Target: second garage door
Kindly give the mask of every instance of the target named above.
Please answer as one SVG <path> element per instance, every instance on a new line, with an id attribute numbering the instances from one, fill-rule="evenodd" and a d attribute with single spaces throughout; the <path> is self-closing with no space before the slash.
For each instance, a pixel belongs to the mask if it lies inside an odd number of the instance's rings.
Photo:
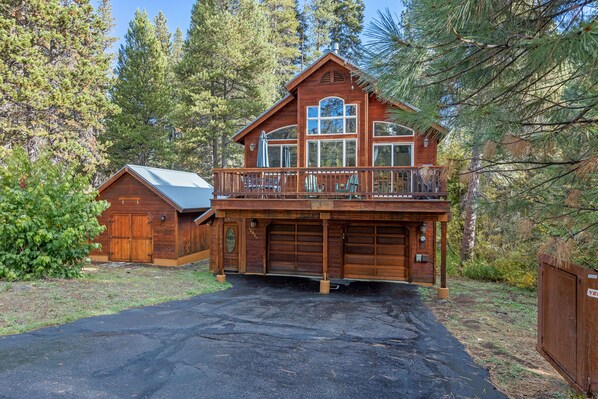
<path id="1" fill-rule="evenodd" d="M 323 245 L 322 224 L 284 223 L 273 223 L 269 226 L 268 241 L 268 272 L 282 274 L 313 275 L 321 275 L 323 262 L 322 251 Z"/>
<path id="2" fill-rule="evenodd" d="M 407 279 L 407 245 L 406 228 L 398 226 L 352 225 L 348 225 L 346 233 L 344 263 L 344 278 L 350 278 L 403 281 Z"/>

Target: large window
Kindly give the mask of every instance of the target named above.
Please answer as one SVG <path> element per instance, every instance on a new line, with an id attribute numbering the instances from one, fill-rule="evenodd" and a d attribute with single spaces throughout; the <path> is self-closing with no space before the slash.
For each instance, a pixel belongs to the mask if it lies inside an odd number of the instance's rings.
<path id="1" fill-rule="evenodd" d="M 297 167 L 297 145 L 281 144 L 282 145 L 274 144 L 268 144 L 268 154 L 269 166 L 273 168 L 290 167 Z"/>
<path id="2" fill-rule="evenodd" d="M 307 141 L 307 167 L 335 167 L 356 166 L 356 140 L 313 140 Z"/>
<path id="3" fill-rule="evenodd" d="M 374 166 L 413 166 L 413 144 L 375 144 L 373 147 L 373 152 Z"/>
<path id="4" fill-rule="evenodd" d="M 353 104 L 346 105 L 344 101 L 340 98 L 334 97 L 328 97 L 320 101 L 319 106 L 313 106 L 307 107 L 307 135 L 357 133 L 357 106 Z"/>
<path id="5" fill-rule="evenodd" d="M 268 133 L 267 136 L 268 140 L 280 140 L 297 139 L 297 125 L 284 126 L 286 127 L 279 128 Z"/>
<path id="6" fill-rule="evenodd" d="M 380 122 L 378 121 L 373 123 L 373 129 L 375 137 L 385 137 L 408 136 L 413 136 L 415 132 L 411 129 L 401 125 L 388 122 Z"/>

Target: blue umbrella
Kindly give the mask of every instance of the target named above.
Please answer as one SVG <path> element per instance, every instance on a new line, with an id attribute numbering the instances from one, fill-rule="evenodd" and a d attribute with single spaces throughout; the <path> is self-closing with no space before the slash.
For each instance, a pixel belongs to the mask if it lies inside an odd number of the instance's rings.
<path id="1" fill-rule="evenodd" d="M 282 149 L 282 167 L 285 168 L 291 167 L 291 157 L 290 150 L 289 146 L 285 145 Z"/>
<path id="2" fill-rule="evenodd" d="M 268 142 L 265 131 L 262 131 L 259 138 L 258 142 L 257 165 L 258 168 L 269 168 L 268 147 Z"/>

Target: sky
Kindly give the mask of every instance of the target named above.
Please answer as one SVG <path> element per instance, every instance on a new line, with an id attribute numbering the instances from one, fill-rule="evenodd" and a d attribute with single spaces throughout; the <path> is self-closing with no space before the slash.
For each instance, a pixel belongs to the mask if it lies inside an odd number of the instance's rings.
<path id="1" fill-rule="evenodd" d="M 196 0 L 111 0 L 112 7 L 112 11 L 116 26 L 113 31 L 113 35 L 118 39 L 112 51 L 116 52 L 120 46 L 128 28 L 128 23 L 132 19 L 137 8 L 146 10 L 152 19 L 161 10 L 167 18 L 169 30 L 173 33 L 178 26 L 185 36 L 191 20 L 190 19 L 191 9 Z M 365 10 L 364 27 L 367 27 L 372 19 L 376 18 L 378 10 L 383 10 L 388 7 L 392 12 L 400 13 L 402 6 L 402 0 L 364 0 L 365 6 Z"/>

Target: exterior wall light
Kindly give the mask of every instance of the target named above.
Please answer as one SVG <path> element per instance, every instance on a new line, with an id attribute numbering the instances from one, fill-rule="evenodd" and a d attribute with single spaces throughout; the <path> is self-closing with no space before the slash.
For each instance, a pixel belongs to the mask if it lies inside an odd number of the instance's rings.
<path id="1" fill-rule="evenodd" d="M 166 219 L 166 215 L 164 214 L 162 214 L 160 218 L 161 221 L 165 221 Z"/>
<path id="2" fill-rule="evenodd" d="M 426 223 L 422 223 L 419 229 L 421 234 L 420 236 L 420 240 L 421 242 L 425 242 L 426 240 L 426 233 L 427 227 Z"/>
<path id="3" fill-rule="evenodd" d="M 250 227 L 252 228 L 256 228 L 258 223 L 256 219 L 252 219 L 250 223 Z"/>
<path id="4" fill-rule="evenodd" d="M 427 148 L 429 144 L 429 140 L 428 137 L 425 137 L 423 141 L 423 146 Z"/>
<path id="5" fill-rule="evenodd" d="M 256 145 L 253 141 L 252 143 L 250 143 L 249 147 L 250 151 L 254 152 L 253 151 L 255 150 L 256 146 Z"/>

